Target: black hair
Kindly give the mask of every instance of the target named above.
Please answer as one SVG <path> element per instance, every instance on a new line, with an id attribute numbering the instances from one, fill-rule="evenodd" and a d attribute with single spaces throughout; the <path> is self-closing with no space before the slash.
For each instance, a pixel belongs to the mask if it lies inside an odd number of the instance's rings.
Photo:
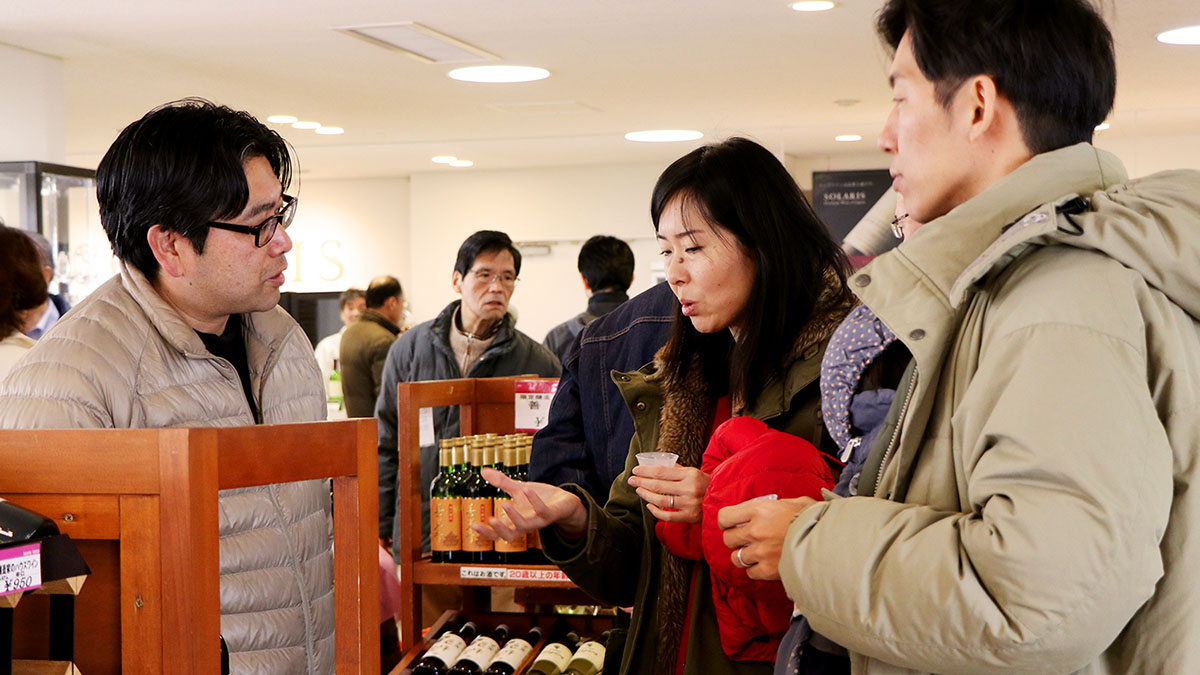
<path id="1" fill-rule="evenodd" d="M 278 133 L 265 126 L 248 113 L 197 98 L 186 98 L 157 107 L 122 130 L 97 167 L 96 181 L 101 220 L 116 256 L 154 280 L 159 267 L 147 240 L 147 231 L 156 224 L 182 235 L 202 255 L 209 228 L 207 222 L 234 218 L 245 208 L 250 194 L 243 162 L 256 157 L 265 157 L 286 192 L 291 180 L 292 160 L 288 145 Z"/>
<path id="2" fill-rule="evenodd" d="M 605 235 L 598 235 L 590 238 L 581 247 L 577 263 L 578 269 L 593 292 L 611 289 L 627 291 L 632 282 L 635 265 L 634 255 L 629 245 L 621 239 Z"/>
<path id="3" fill-rule="evenodd" d="M 509 236 L 502 231 L 482 230 L 474 233 L 467 238 L 460 247 L 456 260 L 454 270 L 464 277 L 469 272 L 477 258 L 484 253 L 496 253 L 507 250 L 511 253 L 514 263 L 514 273 L 520 273 L 522 259 L 520 251 L 516 248 Z"/>
<path id="4" fill-rule="evenodd" d="M 42 272 L 41 258 L 35 242 L 24 232 L 0 223 L 0 340 L 19 331 L 24 326 L 20 313 L 36 308 L 47 300 L 47 285 Z"/>
<path id="5" fill-rule="evenodd" d="M 395 297 L 398 298 L 403 292 L 399 280 L 394 277 L 388 276 L 374 278 L 368 286 L 365 295 L 365 304 L 368 309 L 377 309 L 383 306 L 387 299 Z"/>
<path id="6" fill-rule="evenodd" d="M 362 298 L 365 300 L 365 292 L 361 289 L 352 287 L 345 290 L 339 295 L 339 311 L 345 309 L 345 307 L 355 300 Z"/>
<path id="7" fill-rule="evenodd" d="M 755 275 L 740 336 L 735 343 L 729 330 L 702 335 L 682 313 L 678 304 L 664 357 L 666 378 L 682 383 L 696 355 L 714 395 L 726 388 L 735 399 L 751 405 L 768 380 L 780 375 L 806 326 L 831 304 L 843 305 L 851 297 L 846 285 L 847 259 L 781 162 L 763 146 L 743 138 L 733 138 L 698 148 L 672 163 L 658 179 L 651 201 L 651 216 L 657 232 L 661 215 L 673 199 L 680 199 L 684 214 L 691 210 L 733 236 L 755 262 Z M 832 302 L 818 303 L 824 291 L 833 291 Z"/>
<path id="8" fill-rule="evenodd" d="M 909 32 L 915 59 L 923 75 L 934 84 L 939 101 L 946 108 L 964 81 L 976 75 L 988 75 L 994 80 L 998 91 L 1013 104 L 1026 147 L 1035 155 L 1093 139 L 1094 129 L 1112 110 L 1117 79 L 1112 35 L 1094 6 L 1084 0 L 888 0 L 877 16 L 876 31 L 894 51 L 905 33 Z"/>

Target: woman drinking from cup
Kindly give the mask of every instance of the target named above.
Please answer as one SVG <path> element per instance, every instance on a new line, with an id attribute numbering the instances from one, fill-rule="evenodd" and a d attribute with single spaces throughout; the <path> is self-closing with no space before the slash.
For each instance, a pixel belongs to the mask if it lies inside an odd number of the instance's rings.
<path id="1" fill-rule="evenodd" d="M 818 376 L 824 344 L 854 302 L 845 285 L 846 260 L 781 163 L 764 147 L 745 139 L 737 138 L 695 149 L 668 167 L 655 186 L 650 209 L 669 283 L 680 302 L 670 338 L 652 363 L 635 372 L 613 375 L 634 417 L 636 430 L 624 474 L 614 482 L 606 505 L 597 504 L 580 488 L 520 482 L 485 469 L 484 478 L 514 496 L 504 515 L 478 530 L 488 536 L 510 538 L 539 529 L 545 553 L 581 587 L 605 603 L 635 608 L 623 649 L 610 642 L 605 671 L 613 675 L 770 673 L 771 661 L 734 661 L 722 650 L 707 563 L 676 556 L 661 543 L 656 524 L 701 524 L 709 475 L 697 468 L 713 430 L 729 417 L 747 416 L 826 448 L 820 422 Z M 636 454 L 654 451 L 677 453 L 677 464 L 639 467 Z"/>

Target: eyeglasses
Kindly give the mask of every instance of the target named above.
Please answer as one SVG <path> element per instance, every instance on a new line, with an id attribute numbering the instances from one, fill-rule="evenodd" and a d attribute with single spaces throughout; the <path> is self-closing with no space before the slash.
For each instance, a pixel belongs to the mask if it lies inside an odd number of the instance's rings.
<path id="1" fill-rule="evenodd" d="M 495 281 L 499 281 L 501 285 L 507 288 L 512 288 L 516 286 L 520 279 L 514 274 L 508 273 L 497 274 L 488 269 L 477 269 L 469 271 L 477 281 L 486 286 L 490 286 Z"/>
<path id="2" fill-rule="evenodd" d="M 264 247 L 272 240 L 278 227 L 281 226 L 285 229 L 290 225 L 294 217 L 298 199 L 283 193 L 282 198 L 284 204 L 275 213 L 256 226 L 247 226 L 216 221 L 210 221 L 207 226 L 214 228 L 235 232 L 255 235 L 255 247 Z"/>

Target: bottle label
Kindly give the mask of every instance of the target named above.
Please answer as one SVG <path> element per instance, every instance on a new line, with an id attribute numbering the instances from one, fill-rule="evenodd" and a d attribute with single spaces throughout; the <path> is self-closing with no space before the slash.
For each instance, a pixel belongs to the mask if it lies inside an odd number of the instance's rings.
<path id="1" fill-rule="evenodd" d="M 509 641 L 496 655 L 490 665 L 499 664 L 504 664 L 510 667 L 515 671 L 532 651 L 532 645 L 525 640 L 517 638 Z"/>
<path id="2" fill-rule="evenodd" d="M 527 549 L 526 539 L 527 535 L 520 535 L 513 539 L 499 539 L 494 542 L 495 550 L 499 552 L 514 553 L 525 552 Z M 493 510 L 496 518 L 508 525 L 512 526 L 513 524 L 511 519 L 501 505 L 505 502 L 511 502 L 511 499 L 504 499 L 496 498 L 494 501 Z"/>
<path id="3" fill-rule="evenodd" d="M 488 636 L 478 636 L 459 656 L 457 661 L 469 660 L 476 664 L 481 671 L 492 659 L 500 649 L 499 644 L 492 638 Z"/>
<path id="4" fill-rule="evenodd" d="M 492 498 L 464 498 L 462 509 L 462 550 L 476 552 L 493 550 L 493 541 L 477 533 L 469 526 L 474 523 L 486 523 L 488 519 L 492 517 Z"/>
<path id="5" fill-rule="evenodd" d="M 526 534 L 526 539 L 527 549 L 532 550 L 541 550 L 542 546 L 540 540 L 540 535 L 538 530 L 532 530 Z"/>
<path id="6" fill-rule="evenodd" d="M 454 662 L 466 647 L 466 642 L 458 635 L 452 633 L 448 633 L 441 637 L 438 641 L 427 650 L 423 658 L 435 657 L 441 660 L 445 664 L 450 664 Z"/>
<path id="7" fill-rule="evenodd" d="M 431 499 L 432 522 L 431 527 L 431 545 L 433 551 L 457 551 L 462 550 L 462 507 L 460 498 L 444 498 L 436 497 Z"/>
<path id="8" fill-rule="evenodd" d="M 578 671 L 586 673 L 597 673 L 603 666 L 605 654 L 605 648 L 603 644 L 597 641 L 589 641 L 580 646 L 572 658 L 571 663 Z M 587 668 L 581 667 L 585 665 L 590 667 Z"/>
<path id="9" fill-rule="evenodd" d="M 546 666 L 553 666 L 554 672 L 560 672 L 564 671 L 571 661 L 572 653 L 570 649 L 567 645 L 560 643 L 552 643 L 544 648 L 537 658 L 537 663 Z M 552 668 L 542 667 L 543 671 L 550 672 Z"/>

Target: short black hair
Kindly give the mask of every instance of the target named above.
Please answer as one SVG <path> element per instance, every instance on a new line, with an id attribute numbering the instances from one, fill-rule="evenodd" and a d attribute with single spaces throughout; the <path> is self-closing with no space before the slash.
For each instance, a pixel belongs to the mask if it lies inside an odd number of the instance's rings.
<path id="1" fill-rule="evenodd" d="M 352 302 L 362 297 L 365 301 L 365 292 L 361 289 L 352 287 L 345 290 L 339 295 L 339 311 L 343 309 Z"/>
<path id="2" fill-rule="evenodd" d="M 695 149 L 674 162 L 659 177 L 651 198 L 651 218 L 657 233 L 661 216 L 674 199 L 680 199 L 685 218 L 690 209 L 726 232 L 745 248 L 755 264 L 754 284 L 746 304 L 746 317 L 740 338 L 734 343 L 729 330 L 701 335 L 676 305 L 671 334 L 664 349 L 664 374 L 674 382 L 683 382 L 696 356 L 710 386 L 719 391 L 727 385 L 729 393 L 751 407 L 767 381 L 778 376 L 810 321 L 823 319 L 852 298 L 846 284 L 849 262 L 782 163 L 766 148 L 748 139 L 737 137 Z"/>
<path id="3" fill-rule="evenodd" d="M 514 261 L 514 271 L 519 275 L 522 260 L 520 251 L 516 248 L 509 236 L 504 232 L 488 230 L 482 230 L 474 233 L 467 238 L 460 247 L 457 256 L 454 270 L 464 277 L 469 272 L 477 258 L 484 253 L 496 253 L 506 250 L 510 252 Z"/>
<path id="4" fill-rule="evenodd" d="M 630 247 L 625 241 L 612 236 L 598 235 L 588 239 L 583 245 L 578 256 L 578 269 L 591 289 L 595 291 L 610 289 L 627 291 L 632 282 L 635 265 L 634 255 Z"/>
<path id="5" fill-rule="evenodd" d="M 1111 111 L 1115 97 L 1116 71 L 1112 35 L 1096 9 L 1086 0 L 888 0 L 877 16 L 876 31 L 894 51 L 905 33 L 910 34 L 914 55 L 922 74 L 935 85 L 939 101 L 946 107 L 965 80 L 976 75 L 988 75 L 995 81 L 998 91 L 1013 104 L 1026 146 L 1035 155 L 1093 139 L 1094 130 Z"/>
<path id="6" fill-rule="evenodd" d="M 383 306 L 388 298 L 399 297 L 403 292 L 399 280 L 391 276 L 384 276 L 373 279 L 368 286 L 365 295 L 365 304 L 368 309 L 377 309 Z"/>
<path id="7" fill-rule="evenodd" d="M 47 285 L 43 275 L 40 255 L 34 242 L 24 231 L 0 223 L 0 340 L 20 331 L 23 324 L 20 313 L 36 308 L 47 300 Z"/>
<path id="8" fill-rule="evenodd" d="M 210 221 L 234 218 L 243 210 L 250 196 L 243 162 L 256 157 L 265 157 L 286 192 L 292 175 L 292 158 L 287 144 L 279 134 L 265 126 L 248 113 L 196 98 L 187 98 L 159 106 L 122 130 L 97 167 L 96 180 L 101 221 L 116 256 L 154 280 L 159 268 L 147 240 L 148 229 L 157 224 L 188 239 L 199 254 L 203 252 Z"/>

